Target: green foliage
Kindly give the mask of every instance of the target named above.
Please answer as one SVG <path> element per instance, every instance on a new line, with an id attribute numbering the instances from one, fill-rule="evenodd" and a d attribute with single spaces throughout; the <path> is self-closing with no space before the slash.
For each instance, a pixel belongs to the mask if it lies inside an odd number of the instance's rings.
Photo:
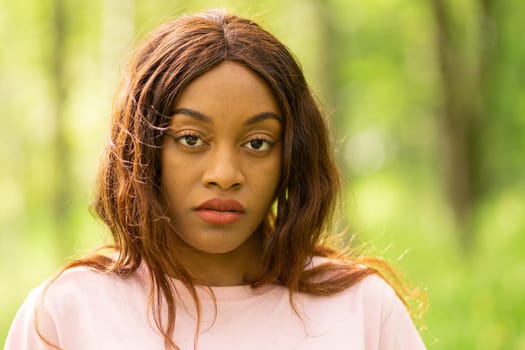
<path id="1" fill-rule="evenodd" d="M 429 310 L 424 321 L 427 329 L 422 332 L 429 349 L 525 349 L 525 273 L 522 256 L 525 245 L 525 186 L 523 179 L 525 146 L 525 47 L 521 43 L 521 31 L 525 7 L 521 0 L 497 1 L 496 17 L 487 19 L 495 27 L 493 46 L 479 48 L 476 43 L 479 30 L 472 25 L 479 14 L 479 1 L 446 2 L 454 17 L 456 42 L 468 64 L 474 64 L 479 50 L 491 58 L 483 104 L 487 114 L 478 156 L 483 160 L 485 195 L 476 203 L 473 214 L 474 243 L 468 256 L 458 247 L 458 233 L 444 187 L 443 136 L 439 116 L 442 97 L 431 3 L 403 0 L 341 0 L 239 1 L 195 1 L 139 0 L 62 1 L 66 15 L 64 78 L 68 88 L 64 100 L 66 115 L 66 144 L 72 156 L 69 200 L 60 204 L 69 208 L 68 217 L 59 218 L 65 225 L 57 225 L 53 204 L 55 171 L 61 159 L 56 159 L 54 144 L 56 137 L 52 61 L 53 32 L 50 16 L 53 1 L 2 1 L 0 5 L 0 38 L 4 46 L 0 53 L 0 108 L 2 115 L 0 159 L 0 260 L 0 339 L 4 339 L 16 311 L 30 289 L 45 280 L 66 261 L 107 240 L 107 232 L 88 212 L 90 195 L 107 128 L 112 99 L 122 67 L 135 42 L 164 19 L 213 7 L 224 7 L 254 18 L 286 43 L 299 58 L 310 81 L 333 121 L 340 164 L 345 170 L 344 208 L 351 228 L 370 254 L 383 256 L 404 271 L 414 283 L 428 290 Z"/>

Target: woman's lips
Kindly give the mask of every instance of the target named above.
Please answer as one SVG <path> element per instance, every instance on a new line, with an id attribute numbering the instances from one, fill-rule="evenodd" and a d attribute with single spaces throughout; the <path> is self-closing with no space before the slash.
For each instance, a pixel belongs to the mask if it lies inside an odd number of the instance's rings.
<path id="1" fill-rule="evenodd" d="M 241 219 L 244 214 L 245 209 L 240 203 L 232 199 L 225 199 L 215 198 L 201 203 L 195 210 L 196 214 L 203 220 L 211 224 L 226 225 L 234 223 Z"/>
<path id="2" fill-rule="evenodd" d="M 201 219 L 211 224 L 224 225 L 232 224 L 236 222 L 241 219 L 243 213 L 237 212 L 226 211 L 208 210 L 197 210 L 196 213 Z"/>

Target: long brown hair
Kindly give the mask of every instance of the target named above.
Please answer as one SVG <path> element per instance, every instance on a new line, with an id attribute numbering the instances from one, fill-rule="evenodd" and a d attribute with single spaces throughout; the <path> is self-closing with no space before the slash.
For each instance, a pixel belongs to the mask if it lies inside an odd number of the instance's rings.
<path id="1" fill-rule="evenodd" d="M 320 295 L 329 295 L 344 290 L 366 276 L 379 270 L 388 271 L 388 266 L 377 259 L 344 259 L 341 254 L 324 243 L 325 234 L 329 229 L 340 185 L 339 174 L 334 162 L 326 122 L 306 82 L 300 67 L 288 49 L 272 35 L 251 21 L 215 10 L 199 14 L 180 18 L 163 25 L 149 37 L 134 55 L 121 85 L 113 113 L 111 134 L 99 176 L 93 209 L 109 228 L 114 239 L 115 261 L 101 253 L 69 263 L 65 269 L 77 266 L 88 266 L 121 276 L 132 274 L 142 263 L 148 268 L 151 278 L 150 304 L 153 308 L 157 326 L 164 337 L 166 348 L 177 348 L 171 337 L 175 331 L 175 290 L 167 274 L 175 275 L 190 290 L 199 311 L 199 302 L 191 277 L 180 261 L 168 260 L 165 252 L 170 231 L 160 184 L 160 149 L 173 107 L 184 88 L 197 77 L 225 61 L 234 61 L 249 68 L 263 78 L 271 88 L 279 104 L 283 117 L 282 173 L 275 197 L 276 204 L 268 216 L 263 257 L 264 273 L 246 280 L 255 287 L 275 282 L 289 289 L 292 303 L 294 291 Z M 339 258 L 309 269 L 304 269 L 314 256 L 335 257 Z M 162 322 L 160 306 L 163 300 L 168 307 L 167 319 Z M 401 284 L 394 281 L 398 292 L 402 292 Z"/>

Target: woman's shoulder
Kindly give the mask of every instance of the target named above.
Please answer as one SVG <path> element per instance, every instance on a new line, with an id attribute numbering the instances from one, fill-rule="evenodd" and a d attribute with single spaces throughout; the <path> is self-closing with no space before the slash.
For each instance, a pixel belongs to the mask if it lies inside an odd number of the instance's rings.
<path id="1" fill-rule="evenodd" d="M 382 339 L 385 343 L 402 344 L 408 342 L 413 345 L 406 347 L 399 346 L 394 348 L 420 349 L 424 347 L 413 323 L 408 309 L 396 292 L 394 287 L 378 273 L 368 273 L 346 288 L 337 293 L 324 296 L 317 296 L 309 295 L 305 297 L 309 314 L 316 314 L 322 319 L 337 319 L 339 323 L 350 324 L 357 321 L 369 339 Z M 352 266 L 352 262 L 334 259 L 317 257 L 312 259 L 307 268 L 321 267 L 326 264 L 333 265 L 355 271 L 360 266 Z M 321 281 L 327 277 L 323 275 Z M 361 268 L 366 269 L 366 265 Z"/>
<path id="2" fill-rule="evenodd" d="M 357 302 L 368 308 L 379 308 L 388 309 L 390 305 L 400 303 L 402 304 L 393 287 L 382 277 L 377 273 L 372 273 L 366 275 L 358 280 L 347 288 L 338 293 L 340 298 L 345 298 L 353 302 Z M 348 270 L 357 271 L 360 269 L 366 269 L 366 266 L 354 263 L 350 261 L 317 256 L 312 258 L 306 266 L 305 270 L 318 268 L 324 265 L 331 265 L 343 269 L 348 268 Z M 329 280 L 332 273 L 330 269 L 324 275 L 315 277 L 320 281 Z"/>
<path id="3" fill-rule="evenodd" d="M 83 266 L 78 266 L 67 269 L 56 276 L 46 281 L 36 288 L 30 294 L 34 298 L 39 297 L 43 297 L 42 302 L 48 306 L 55 306 L 58 304 L 85 303 L 89 305 L 90 301 L 112 298 L 120 298 L 125 295 L 138 293 L 145 294 L 144 279 L 141 273 L 135 272 L 127 276 L 120 276 L 112 272 L 100 271 L 94 268 Z"/>
<path id="4" fill-rule="evenodd" d="M 126 324 L 128 318 L 139 323 L 147 309 L 147 304 L 149 288 L 147 284 L 148 280 L 136 272 L 126 276 L 122 276 L 109 272 L 99 271 L 93 268 L 83 266 L 69 268 L 41 284 L 31 291 L 18 311 L 12 324 L 7 343 L 6 349 L 47 349 L 35 329 L 35 323 L 47 340 L 55 344 L 60 344 L 64 341 L 69 342 L 76 342 L 81 334 L 97 334 L 111 329 L 112 325 Z M 63 346 L 63 348 L 72 348 L 72 346 Z"/>

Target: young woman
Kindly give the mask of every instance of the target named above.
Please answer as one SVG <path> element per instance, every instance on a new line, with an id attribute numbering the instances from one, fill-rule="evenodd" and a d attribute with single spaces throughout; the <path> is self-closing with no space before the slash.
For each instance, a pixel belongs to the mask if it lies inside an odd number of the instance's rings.
<path id="1" fill-rule="evenodd" d="M 17 314 L 7 339 L 6 349 L 360 349 L 425 349 L 402 300 L 402 285 L 385 283 L 387 265 L 375 259 L 345 258 L 325 243 L 339 185 L 338 174 L 332 156 L 325 122 L 296 61 L 284 45 L 253 22 L 217 10 L 178 19 L 160 27 L 135 54 L 123 81 L 113 115 L 111 137 L 100 173 L 94 208 L 113 234 L 114 246 L 72 263 L 50 281 L 32 292 Z"/>

